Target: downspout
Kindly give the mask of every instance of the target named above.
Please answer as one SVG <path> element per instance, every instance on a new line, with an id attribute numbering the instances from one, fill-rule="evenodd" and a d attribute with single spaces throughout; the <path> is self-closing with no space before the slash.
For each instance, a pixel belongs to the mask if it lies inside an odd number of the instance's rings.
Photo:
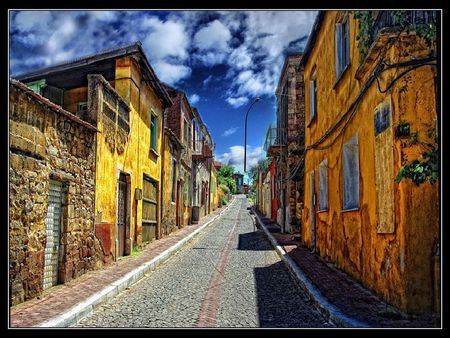
<path id="1" fill-rule="evenodd" d="M 161 173 L 160 180 L 161 184 L 160 195 L 160 218 L 158 223 L 157 221 L 157 234 L 156 238 L 159 239 L 160 237 L 160 229 L 164 211 L 164 185 L 165 169 L 164 171 L 165 165 L 165 141 L 166 143 L 164 127 L 165 127 L 165 120 L 167 108 L 165 108 L 163 114 L 162 122 L 162 126 L 161 131 L 162 129 L 161 156 Z"/>

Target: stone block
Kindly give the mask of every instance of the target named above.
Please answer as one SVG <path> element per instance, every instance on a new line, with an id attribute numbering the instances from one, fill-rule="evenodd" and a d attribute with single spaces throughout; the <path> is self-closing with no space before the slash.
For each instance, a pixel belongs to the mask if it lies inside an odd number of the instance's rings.
<path id="1" fill-rule="evenodd" d="M 21 156 L 17 154 L 10 153 L 10 168 L 12 168 L 16 170 L 16 171 L 22 169 L 23 169 L 24 164 L 23 161 L 23 156 Z"/>
<path id="2" fill-rule="evenodd" d="M 14 134 L 10 134 L 10 146 L 11 148 L 15 148 L 21 150 L 25 152 L 35 153 L 35 147 L 34 143 L 29 140 L 23 138 L 19 136 Z"/>

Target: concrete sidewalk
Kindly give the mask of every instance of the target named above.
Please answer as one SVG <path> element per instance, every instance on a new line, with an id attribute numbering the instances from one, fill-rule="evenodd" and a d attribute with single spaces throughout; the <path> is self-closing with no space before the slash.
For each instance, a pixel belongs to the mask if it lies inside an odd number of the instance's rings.
<path id="1" fill-rule="evenodd" d="M 332 321 L 339 327 L 350 327 L 399 328 L 405 327 L 414 328 L 428 328 L 439 327 L 436 316 L 430 314 L 418 316 L 407 315 L 390 306 L 347 274 L 336 267 L 317 254 L 312 252 L 298 241 L 294 241 L 292 234 L 282 234 L 278 225 L 272 223 L 270 219 L 264 217 L 253 208 L 252 209 L 260 228 L 264 231 L 277 252 L 301 286 L 309 296 L 311 301 L 321 313 Z"/>
<path id="2" fill-rule="evenodd" d="M 10 327 L 16 328 L 21 327 L 67 327 L 73 325 L 91 312 L 99 305 L 115 296 L 123 290 L 136 282 L 176 253 L 206 227 L 215 221 L 237 199 L 233 199 L 227 206 L 217 209 L 212 213 L 202 218 L 198 224 L 187 226 L 163 238 L 150 243 L 142 250 L 138 256 L 127 256 L 100 270 L 91 271 L 70 282 L 52 287 L 36 298 L 10 308 Z"/>

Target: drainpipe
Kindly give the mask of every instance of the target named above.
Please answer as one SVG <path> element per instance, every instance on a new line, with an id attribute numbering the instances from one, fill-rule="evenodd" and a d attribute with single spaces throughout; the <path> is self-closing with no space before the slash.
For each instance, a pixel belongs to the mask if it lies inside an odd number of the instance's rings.
<path id="1" fill-rule="evenodd" d="M 158 223 L 157 221 L 156 238 L 159 239 L 160 237 L 160 231 L 161 223 L 163 218 L 164 206 L 164 182 L 165 172 L 164 168 L 165 162 L 165 143 L 166 141 L 164 128 L 165 124 L 165 118 L 167 110 L 165 107 L 162 120 L 162 129 L 161 127 L 162 132 L 161 153 L 161 170 L 160 183 L 161 181 L 160 187 L 161 185 L 160 194 L 160 218 Z"/>

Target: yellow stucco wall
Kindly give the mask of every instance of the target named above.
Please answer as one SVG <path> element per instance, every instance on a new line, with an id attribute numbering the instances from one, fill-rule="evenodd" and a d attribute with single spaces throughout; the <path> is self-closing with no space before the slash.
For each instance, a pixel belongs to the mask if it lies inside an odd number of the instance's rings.
<path id="1" fill-rule="evenodd" d="M 130 220 L 131 228 L 130 238 L 134 239 L 136 229 L 139 245 L 141 241 L 140 237 L 142 229 L 142 200 L 136 201 L 134 196 L 136 188 L 143 189 L 143 173 L 158 182 L 158 190 L 160 189 L 161 165 L 161 154 L 163 105 L 147 82 L 141 82 L 142 76 L 136 63 L 129 56 L 116 61 L 115 91 L 131 106 L 130 119 L 130 131 L 124 152 L 120 156 L 117 152 L 111 153 L 102 134 L 103 128 L 103 121 L 99 118 L 98 125 L 99 133 L 97 139 L 96 193 L 95 212 L 98 217 L 96 221 L 116 225 L 117 201 L 117 182 L 120 170 L 131 175 L 131 197 L 128 202 L 131 210 Z M 150 150 L 150 114 L 152 110 L 158 117 L 157 137 L 158 141 L 158 155 L 153 154 Z M 113 230 L 113 238 L 112 247 L 114 248 L 115 233 Z M 158 210 L 160 205 L 160 196 L 158 192 Z M 158 221 L 160 216 L 158 211 Z"/>
<path id="2" fill-rule="evenodd" d="M 409 181 L 404 181 L 399 184 L 394 183 L 394 205 L 384 204 L 379 208 L 394 208 L 395 222 L 393 233 L 377 233 L 377 201 L 376 189 L 374 113 L 375 107 L 382 102 L 390 99 L 392 103 L 392 124 L 394 128 L 401 122 L 409 122 L 412 132 L 418 131 L 420 139 L 427 141 L 427 128 L 436 125 L 435 67 L 425 66 L 412 71 L 395 83 L 392 89 L 384 94 L 380 93 L 375 82 L 371 85 L 358 107 L 356 113 L 342 134 L 332 146 L 324 150 L 310 150 L 306 152 L 305 169 L 305 187 L 302 236 L 307 245 L 311 245 L 310 228 L 310 191 L 309 172 L 315 172 L 314 191 L 318 202 L 319 178 L 318 166 L 324 159 L 328 159 L 328 211 L 320 212 L 315 206 L 316 232 L 316 250 L 323 256 L 330 258 L 333 262 L 382 296 L 386 300 L 410 312 L 419 312 L 431 310 L 433 298 L 431 257 L 434 240 L 439 237 L 439 212 L 438 185 L 424 184 L 418 187 Z M 347 110 L 371 73 L 371 68 L 359 80 L 354 77 L 360 63 L 356 37 L 358 26 L 352 15 L 349 16 L 350 44 L 350 65 L 336 84 L 334 55 L 335 23 L 343 13 L 328 11 L 325 17 L 315 43 L 305 67 L 306 147 L 318 140 Z M 359 151 L 359 210 L 342 212 L 343 203 L 342 147 L 354 133 L 358 133 Z M 386 52 L 386 60 L 390 63 L 402 62 L 410 59 L 412 55 L 423 58 L 428 51 L 424 44 L 417 45 L 415 38 L 402 37 Z M 383 167 L 382 170 L 393 170 L 394 178 L 402 165 L 419 157 L 424 149 L 419 145 L 409 147 L 405 140 L 394 136 L 392 148 L 385 151 L 393 151 L 394 167 Z M 309 126 L 310 104 L 309 82 L 315 69 L 317 76 L 317 116 Z M 382 73 L 380 80 L 383 89 L 394 77 L 395 69 Z M 337 135 L 335 131 L 323 145 L 327 144 Z"/>
<path id="3" fill-rule="evenodd" d="M 219 195 L 217 177 L 217 171 L 214 165 L 212 165 L 211 168 L 211 172 L 210 193 L 210 198 L 211 204 L 210 206 L 211 212 L 218 208 L 219 200 Z"/>

